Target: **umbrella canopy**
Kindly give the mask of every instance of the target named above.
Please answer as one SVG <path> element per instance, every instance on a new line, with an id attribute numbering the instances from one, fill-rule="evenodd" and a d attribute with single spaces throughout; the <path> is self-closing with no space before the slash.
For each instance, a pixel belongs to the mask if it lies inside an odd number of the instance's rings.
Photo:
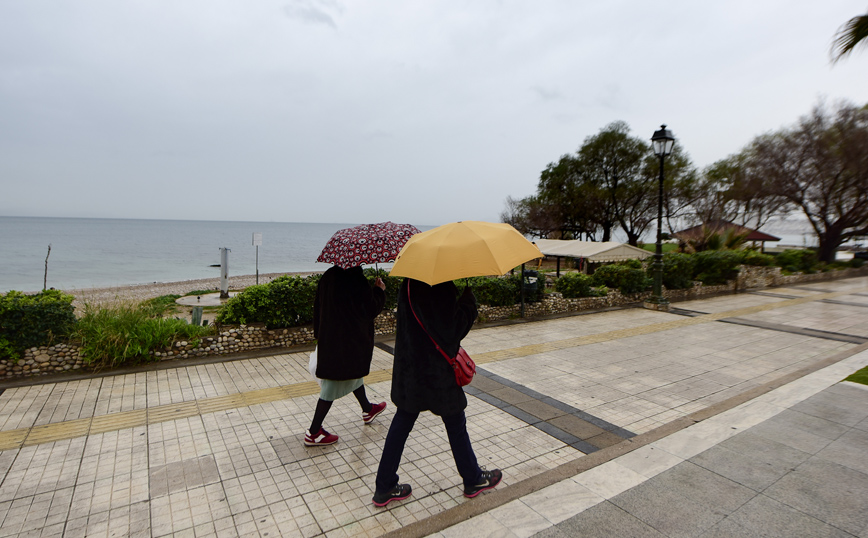
<path id="1" fill-rule="evenodd" d="M 509 224 L 472 221 L 464 221 L 444 225 L 415 235 L 406 243 L 397 258 L 389 275 L 407 277 L 422 281 L 431 285 L 467 277 L 501 275 L 527 261 L 542 257 L 540 250 Z"/>
<path id="2" fill-rule="evenodd" d="M 421 232 L 417 227 L 407 224 L 398 224 L 388 221 L 380 223 L 361 225 L 337 231 L 327 243 L 316 261 L 326 263 L 330 263 L 346 269 L 364 264 L 382 263 L 394 261 L 399 252 L 410 237 Z"/>

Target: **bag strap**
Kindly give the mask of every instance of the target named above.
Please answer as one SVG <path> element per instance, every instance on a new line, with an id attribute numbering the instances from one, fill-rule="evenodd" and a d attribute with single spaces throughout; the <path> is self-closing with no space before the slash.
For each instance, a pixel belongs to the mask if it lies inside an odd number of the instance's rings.
<path id="1" fill-rule="evenodd" d="M 415 318 L 423 330 L 432 342 L 436 348 L 443 356 L 449 363 L 450 365 L 454 365 L 454 359 L 448 356 L 432 337 L 420 320 L 414 310 L 410 298 L 410 282 L 408 278 L 407 283 L 407 293 L 408 303 Z"/>

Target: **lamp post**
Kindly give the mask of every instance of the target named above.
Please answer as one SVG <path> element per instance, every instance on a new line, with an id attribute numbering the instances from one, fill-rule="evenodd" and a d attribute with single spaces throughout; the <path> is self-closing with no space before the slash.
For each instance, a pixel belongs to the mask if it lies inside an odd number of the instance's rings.
<path id="1" fill-rule="evenodd" d="M 653 295 L 645 303 L 646 308 L 657 310 L 668 311 L 669 304 L 662 294 L 662 276 L 663 272 L 662 249 L 662 221 L 663 199 L 664 165 L 664 160 L 667 155 L 671 154 L 675 140 L 674 136 L 663 124 L 660 130 L 655 131 L 651 139 L 654 152 L 659 158 L 659 177 L 658 200 L 657 229 L 656 245 L 653 266 Z"/>

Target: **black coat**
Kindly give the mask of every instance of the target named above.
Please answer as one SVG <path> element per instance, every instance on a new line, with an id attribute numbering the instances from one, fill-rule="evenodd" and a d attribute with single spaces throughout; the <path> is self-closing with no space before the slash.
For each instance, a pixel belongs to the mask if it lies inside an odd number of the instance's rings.
<path id="1" fill-rule="evenodd" d="M 314 336 L 318 339 L 316 376 L 321 379 L 340 380 L 358 379 L 369 374 L 374 342 L 374 320 L 385 304 L 385 292 L 379 288 L 370 286 L 360 266 L 344 270 L 336 265 L 324 272 L 318 285 L 314 306 Z"/>
<path id="2" fill-rule="evenodd" d="M 391 397 L 397 408 L 412 412 L 429 410 L 438 415 L 448 416 L 466 409 L 467 401 L 463 388 L 457 385 L 452 367 L 437 349 L 415 318 L 408 301 L 408 288 L 414 311 L 429 333 L 450 357 L 456 356 L 462 338 L 467 335 L 477 316 L 476 300 L 468 287 L 459 299 L 455 285 L 451 281 L 433 286 L 407 278 L 400 288 L 398 298 L 396 340 Z"/>

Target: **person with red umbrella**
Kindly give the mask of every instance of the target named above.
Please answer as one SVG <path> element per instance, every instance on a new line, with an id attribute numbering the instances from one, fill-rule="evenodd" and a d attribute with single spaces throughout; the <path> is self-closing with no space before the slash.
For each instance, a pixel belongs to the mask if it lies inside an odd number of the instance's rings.
<path id="1" fill-rule="evenodd" d="M 360 404 L 364 423 L 368 424 L 386 408 L 386 402 L 372 404 L 367 398 L 363 377 L 369 375 L 374 343 L 374 319 L 382 310 L 386 299 L 384 282 L 378 277 L 374 286 L 370 286 L 360 266 L 345 268 L 335 265 L 324 273 L 319 282 L 314 305 L 314 336 L 318 339 L 316 377 L 322 380 L 321 391 L 310 427 L 304 435 L 304 444 L 308 446 L 324 446 L 336 443 L 340 437 L 327 431 L 321 426 L 334 401 L 352 392 Z"/>
<path id="2" fill-rule="evenodd" d="M 385 222 L 338 230 L 326 245 L 316 261 L 335 264 L 320 278 L 314 305 L 314 335 L 317 340 L 317 361 L 315 376 L 322 381 L 320 394 L 310 427 L 305 433 L 304 444 L 308 446 L 324 446 L 336 443 L 340 437 L 323 429 L 323 423 L 334 401 L 352 392 L 360 404 L 364 423 L 369 425 L 386 407 L 386 402 L 372 404 L 367 398 L 363 378 L 370 373 L 374 342 L 374 320 L 385 306 L 385 285 L 381 278 L 377 278 L 373 287 L 368 282 L 360 265 L 393 261 L 406 241 L 419 230 L 413 226 Z"/>

